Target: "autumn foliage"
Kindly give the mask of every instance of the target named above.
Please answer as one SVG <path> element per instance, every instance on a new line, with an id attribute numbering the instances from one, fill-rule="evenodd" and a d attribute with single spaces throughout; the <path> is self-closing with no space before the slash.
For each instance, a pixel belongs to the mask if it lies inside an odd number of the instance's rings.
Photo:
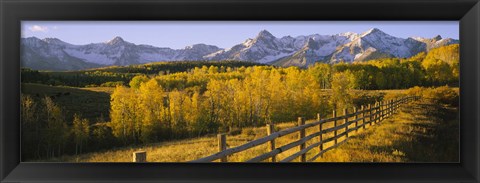
<path id="1" fill-rule="evenodd" d="M 38 101 L 27 95 L 22 95 L 22 147 L 26 147 L 24 156 L 31 159 L 51 158 L 66 154 L 80 153 L 114 147 L 112 144 L 124 146 L 191 137 L 221 132 L 230 132 L 247 127 L 263 126 L 268 123 L 294 121 L 299 115 L 313 120 L 318 112 L 324 117 L 334 109 L 348 108 L 359 105 L 351 91 L 358 90 L 405 89 L 417 86 L 429 87 L 434 86 L 458 86 L 459 72 L 459 44 L 441 47 L 409 58 L 386 58 L 357 63 L 344 63 L 328 64 L 319 62 L 305 69 L 295 67 L 283 68 L 271 66 L 248 66 L 232 67 L 220 64 L 212 64 L 180 70 L 174 73 L 164 72 L 141 67 L 129 67 L 128 73 L 115 73 L 113 77 L 118 78 L 103 86 L 115 86 L 110 102 L 109 121 L 102 120 L 92 121 L 82 119 L 81 115 L 66 118 L 61 107 L 56 104 L 53 99 L 46 97 Z M 81 82 L 82 86 L 92 83 L 108 82 L 108 77 L 102 77 L 97 81 L 94 74 L 87 77 L 77 75 L 49 77 L 45 78 L 45 84 L 58 83 L 74 83 L 72 78 L 89 78 Z M 452 104 L 456 101 L 444 101 L 442 96 L 454 96 L 447 87 L 434 90 L 421 90 L 422 95 L 429 96 L 438 102 Z M 30 79 L 46 76 L 34 71 L 26 72 Z M 411 89 L 412 93 L 419 89 Z M 82 114 L 82 110 L 74 113 Z M 132 69 L 137 72 L 131 74 Z"/>

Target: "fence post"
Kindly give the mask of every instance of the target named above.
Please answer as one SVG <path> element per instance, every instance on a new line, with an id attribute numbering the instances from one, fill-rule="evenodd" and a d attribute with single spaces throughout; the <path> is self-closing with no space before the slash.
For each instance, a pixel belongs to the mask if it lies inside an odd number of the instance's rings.
<path id="1" fill-rule="evenodd" d="M 274 131 L 274 125 L 272 124 L 267 124 L 266 126 L 267 132 L 267 136 L 271 135 Z M 275 148 L 275 139 L 274 139 L 269 142 L 269 147 L 270 151 L 273 151 Z M 276 160 L 276 155 L 275 155 L 271 157 L 271 162 L 275 162 Z"/>
<path id="2" fill-rule="evenodd" d="M 397 113 L 399 106 L 398 100 L 396 100 L 394 106 L 395 106 L 394 109 L 394 113 Z"/>
<path id="3" fill-rule="evenodd" d="M 365 123 L 366 119 L 365 121 L 366 116 L 365 115 L 366 113 L 364 105 L 361 105 L 362 115 L 362 125 L 364 130 L 366 127 Z"/>
<path id="4" fill-rule="evenodd" d="M 380 118 L 379 122 L 383 121 L 385 113 L 385 106 L 384 106 L 386 102 L 382 100 L 381 102 L 380 100 Z"/>
<path id="5" fill-rule="evenodd" d="M 319 126 L 319 133 L 320 131 L 319 140 L 320 143 L 319 148 L 319 152 L 320 154 L 323 150 L 323 136 L 322 129 L 323 131 L 322 124 L 324 123 L 320 123 Z M 321 119 L 320 113 L 317 113 L 317 121 L 320 121 Z"/>
<path id="6" fill-rule="evenodd" d="M 218 151 L 220 152 L 226 150 L 226 134 L 222 133 L 223 134 L 219 134 L 217 135 L 218 147 Z M 220 162 L 227 162 L 227 156 L 220 158 Z"/>
<path id="7" fill-rule="evenodd" d="M 388 117 L 388 100 L 383 102 L 384 107 L 383 108 L 384 111 L 383 116 L 385 116 L 381 119 L 383 120 Z"/>
<path id="8" fill-rule="evenodd" d="M 398 108 L 398 101 L 400 100 L 396 99 L 394 102 L 394 113 L 396 113 Z"/>
<path id="9" fill-rule="evenodd" d="M 373 114 L 374 112 L 373 117 L 373 121 L 372 119 L 373 123 L 374 124 L 375 124 L 377 120 L 377 109 L 378 111 L 377 106 L 378 106 L 378 102 L 375 102 L 374 106 L 373 104 Z"/>
<path id="10" fill-rule="evenodd" d="M 372 118 L 372 111 L 371 104 L 368 104 L 369 117 L 369 121 L 368 122 L 369 126 L 371 126 Z"/>
<path id="11" fill-rule="evenodd" d="M 380 103 L 381 117 L 380 121 L 379 122 L 383 121 L 385 117 L 386 113 L 386 108 L 385 104 L 386 106 L 386 101 L 381 101 Z"/>
<path id="12" fill-rule="evenodd" d="M 385 117 L 386 113 L 386 104 L 387 102 L 385 101 L 381 101 L 380 106 L 381 106 L 380 110 L 381 108 L 381 120 L 379 122 L 383 121 Z"/>
<path id="13" fill-rule="evenodd" d="M 390 116 L 391 114 L 391 107 L 390 109 L 391 104 L 391 100 L 388 100 L 386 103 L 386 118 Z"/>
<path id="14" fill-rule="evenodd" d="M 393 115 L 394 113 L 394 102 L 393 98 L 390 102 L 390 114 Z"/>
<path id="15" fill-rule="evenodd" d="M 392 116 L 394 113 L 394 101 L 393 98 L 390 102 L 390 112 Z"/>
<path id="16" fill-rule="evenodd" d="M 303 117 L 298 117 L 298 126 L 304 125 L 305 123 L 305 118 Z M 303 129 L 299 131 L 299 140 L 303 139 L 305 136 L 305 129 Z M 306 153 L 305 153 L 301 155 L 301 162 L 306 162 Z M 305 142 L 299 145 L 299 147 L 300 151 L 304 149 L 305 149 Z"/>
<path id="17" fill-rule="evenodd" d="M 386 105 L 387 111 L 386 109 L 387 113 L 386 111 L 387 114 L 387 117 L 391 116 L 391 103 L 392 105 L 391 101 L 393 100 L 388 100 L 387 103 L 387 107 Z"/>
<path id="18" fill-rule="evenodd" d="M 345 129 L 346 138 L 348 138 L 348 125 L 349 127 L 348 120 L 348 109 L 346 108 L 344 108 L 343 112 L 345 117 L 344 121 Z"/>
<path id="19" fill-rule="evenodd" d="M 381 111 L 380 110 L 381 106 L 380 108 L 380 102 L 376 102 L 375 105 L 375 115 L 374 124 L 376 124 L 380 118 Z"/>
<path id="20" fill-rule="evenodd" d="M 357 112 L 358 114 L 358 110 L 355 106 L 354 108 L 354 112 L 355 116 L 354 114 L 355 126 L 355 131 L 358 132 L 358 116 Z"/>
<path id="21" fill-rule="evenodd" d="M 337 119 L 335 119 L 337 116 L 336 110 L 333 110 L 333 114 L 332 115 L 335 120 L 334 121 L 334 128 L 338 127 L 337 126 Z M 334 136 L 335 140 L 334 141 L 334 145 L 338 144 L 337 143 L 337 137 L 336 139 L 337 135 L 337 129 L 335 129 L 334 132 Z"/>
<path id="22" fill-rule="evenodd" d="M 397 101 L 397 109 L 398 111 L 401 105 L 401 99 L 398 103 Z"/>
<path id="23" fill-rule="evenodd" d="M 133 152 L 133 162 L 147 162 L 146 159 L 146 151 L 135 151 L 137 152 Z"/>

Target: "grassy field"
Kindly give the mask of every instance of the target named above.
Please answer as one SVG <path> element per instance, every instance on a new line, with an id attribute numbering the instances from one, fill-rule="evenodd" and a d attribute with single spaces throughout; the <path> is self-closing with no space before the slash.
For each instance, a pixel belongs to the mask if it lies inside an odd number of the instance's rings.
<path id="1" fill-rule="evenodd" d="M 317 159 L 318 162 L 457 162 L 459 159 L 459 126 L 458 109 L 456 108 L 434 104 L 426 100 L 420 100 L 420 101 L 408 104 L 400 110 L 400 112 L 391 118 L 387 119 L 380 124 L 350 139 L 344 144 L 324 154 L 321 158 Z"/>
<path id="2" fill-rule="evenodd" d="M 390 118 L 383 121 L 379 125 L 367 126 L 367 130 L 360 130 L 350 134 L 351 138 L 344 144 L 326 153 L 321 157 L 317 158 L 315 162 L 433 162 L 446 161 L 451 162 L 458 161 L 458 113 L 457 108 L 434 104 L 426 100 L 421 100 L 403 106 L 399 112 Z M 64 156 L 51 161 L 84 162 L 131 162 L 133 151 L 144 150 L 148 153 L 147 162 L 183 162 L 193 160 L 210 155 L 216 152 L 217 148 L 216 136 L 211 135 L 203 137 L 151 144 L 135 147 L 118 148 L 102 152 L 91 153 L 75 156 Z M 239 134 L 227 134 L 227 144 L 229 148 L 244 144 L 252 140 L 267 136 L 265 127 L 243 128 Z M 260 154 L 268 152 L 267 143 L 233 155 L 228 158 L 228 162 L 241 162 L 252 158 Z M 277 148 L 298 139 L 298 134 L 294 133 L 275 140 Z M 295 122 L 276 124 L 275 131 L 295 127 Z M 278 154 L 277 159 L 283 159 L 298 151 L 297 147 Z M 307 153 L 307 160 L 319 153 L 317 147 Z M 318 131 L 318 127 L 307 128 L 307 135 Z M 307 142 L 307 146 L 314 143 L 318 142 L 318 137 Z M 324 145 L 324 149 L 331 146 L 333 142 Z M 323 136 L 327 138 L 333 135 L 333 132 Z M 333 123 L 328 123 L 324 128 L 331 127 Z M 308 119 L 307 123 L 316 121 Z M 390 91 L 396 93 L 402 91 Z M 338 133 L 343 133 L 342 129 Z M 344 140 L 339 138 L 339 142 Z M 299 162 L 297 158 L 294 162 Z"/>
<path id="3" fill-rule="evenodd" d="M 360 130 L 358 134 L 352 133 L 350 138 L 346 143 L 316 159 L 317 162 L 416 162 L 420 161 L 435 162 L 439 160 L 450 161 L 458 161 L 454 157 L 458 157 L 458 126 L 457 109 L 432 103 L 426 100 L 404 106 L 399 113 L 384 121 L 380 125 L 368 126 L 366 131 Z M 147 162 L 183 162 L 193 160 L 213 154 L 217 151 L 217 143 L 215 133 L 204 137 L 163 142 L 132 147 L 125 147 L 74 156 L 65 156 L 47 161 L 86 162 L 131 162 L 133 151 L 144 150 L 148 153 Z M 70 116 L 76 112 L 93 121 L 102 114 L 108 120 L 110 95 L 114 88 L 104 87 L 80 88 L 51 86 L 36 84 L 22 84 L 22 93 L 30 95 L 39 99 L 45 96 L 54 97 L 54 101 L 58 103 Z M 266 128 L 262 126 L 246 128 L 227 135 L 227 144 L 229 148 L 244 144 L 250 141 L 266 136 Z M 404 92 L 406 90 L 386 90 L 364 91 L 357 90 L 353 93 L 355 103 L 363 103 L 393 97 Z M 233 155 L 228 158 L 229 162 L 241 162 L 252 158 L 260 154 L 268 152 L 267 143 Z M 294 133 L 275 140 L 277 148 L 298 139 L 298 134 Z M 296 121 L 276 124 L 275 131 L 295 127 Z M 281 160 L 297 152 L 299 148 L 293 148 L 278 155 L 277 159 Z M 307 153 L 307 160 L 319 153 L 317 147 Z M 314 127 L 307 129 L 307 135 L 319 131 Z M 307 142 L 307 146 L 314 143 L 318 142 L 318 138 L 314 138 Z M 334 132 L 324 135 L 324 139 L 332 136 Z M 334 123 L 327 123 L 324 128 L 332 127 Z M 333 142 L 324 144 L 324 148 L 331 146 Z M 327 96 L 331 91 L 325 90 L 324 92 Z M 310 118 L 307 123 L 316 121 Z M 338 133 L 343 133 L 342 129 Z"/>
<path id="4" fill-rule="evenodd" d="M 147 151 L 148 156 L 146 161 L 153 162 L 182 162 L 194 160 L 215 153 L 217 149 L 217 143 L 215 134 L 205 137 L 158 143 L 141 146 L 115 149 L 103 152 L 92 153 L 76 156 L 65 156 L 51 161 L 84 162 L 131 162 L 132 158 L 132 153 L 135 151 L 142 150 Z M 255 127 L 251 128 L 244 128 L 239 135 L 227 135 L 227 147 L 229 148 L 241 145 L 253 140 L 263 137 L 267 135 L 265 127 Z M 266 143 L 264 144 L 236 154 L 228 158 L 229 162 L 241 162 L 252 158 L 259 154 L 266 153 L 268 148 Z M 297 139 L 297 133 L 295 133 L 279 138 L 276 142 L 277 146 L 281 146 L 291 142 Z M 276 124 L 276 131 L 290 128 L 295 126 L 294 122 Z M 280 159 L 284 158 L 296 152 L 298 148 L 293 148 L 284 152 L 277 157 Z M 316 131 L 316 129 L 307 129 L 307 135 Z M 317 142 L 313 140 L 306 143 L 309 144 Z M 308 120 L 307 122 L 312 122 L 315 120 Z"/>

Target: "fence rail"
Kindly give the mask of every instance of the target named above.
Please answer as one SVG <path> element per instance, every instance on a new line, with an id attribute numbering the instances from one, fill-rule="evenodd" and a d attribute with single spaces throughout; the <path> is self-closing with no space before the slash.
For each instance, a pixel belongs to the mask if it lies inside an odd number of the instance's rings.
<path id="1" fill-rule="evenodd" d="M 377 102 L 373 105 L 361 106 L 361 109 L 354 108 L 352 114 L 345 108 L 342 116 L 337 116 L 337 113 L 334 109 L 332 118 L 324 119 L 320 119 L 319 113 L 315 122 L 309 123 L 305 123 L 305 117 L 298 117 L 298 126 L 276 132 L 274 132 L 274 124 L 267 124 L 267 136 L 251 141 L 242 145 L 226 149 L 226 134 L 218 134 L 218 144 L 219 152 L 206 157 L 191 161 L 192 162 L 211 162 L 217 160 L 221 162 L 228 162 L 228 157 L 236 153 L 267 143 L 269 152 L 257 156 L 245 162 L 258 162 L 270 159 L 271 162 L 277 162 L 277 159 L 277 155 L 292 148 L 299 147 L 299 151 L 279 161 L 278 162 L 289 162 L 299 157 L 301 162 L 307 162 L 306 156 L 307 152 L 318 146 L 320 152 L 307 161 L 313 161 L 326 152 L 342 144 L 347 141 L 351 132 L 356 131 L 362 128 L 366 130 L 366 126 L 378 123 L 397 112 L 401 104 L 420 99 L 416 96 L 412 96 L 392 100 Z M 299 132 L 299 139 L 279 147 L 275 147 L 275 140 L 280 137 L 291 134 L 296 132 Z M 318 125 L 319 131 L 306 136 L 306 129 L 310 128 Z M 319 141 L 306 147 L 306 142 L 317 137 Z M 334 132 L 334 136 L 324 139 L 323 134 Z M 334 141 L 334 145 L 324 149 L 324 144 L 332 141 Z M 333 122 L 333 127 L 327 128 L 323 128 L 325 123 Z M 346 137 L 340 142 L 337 141 L 342 137 Z M 348 128 L 354 124 L 354 128 Z M 344 129 L 341 133 L 337 131 Z M 340 120 L 344 123 L 339 124 Z"/>

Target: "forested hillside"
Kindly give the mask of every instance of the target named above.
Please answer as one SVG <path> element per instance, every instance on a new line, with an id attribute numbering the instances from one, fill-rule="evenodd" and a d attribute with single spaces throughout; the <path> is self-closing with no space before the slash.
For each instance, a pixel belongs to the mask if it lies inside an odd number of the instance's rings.
<path id="1" fill-rule="evenodd" d="M 188 71 L 196 67 L 208 66 L 227 67 L 234 68 L 243 66 L 246 67 L 257 65 L 265 65 L 250 62 L 238 61 L 175 61 L 171 62 L 158 62 L 146 64 L 123 66 L 113 66 L 93 69 L 76 71 L 65 71 L 59 72 L 39 71 L 26 68 L 22 68 L 22 83 L 34 83 L 45 84 L 55 86 L 91 87 L 102 86 L 113 87 L 119 84 L 122 85 L 126 85 L 135 75 L 162 75 Z"/>

